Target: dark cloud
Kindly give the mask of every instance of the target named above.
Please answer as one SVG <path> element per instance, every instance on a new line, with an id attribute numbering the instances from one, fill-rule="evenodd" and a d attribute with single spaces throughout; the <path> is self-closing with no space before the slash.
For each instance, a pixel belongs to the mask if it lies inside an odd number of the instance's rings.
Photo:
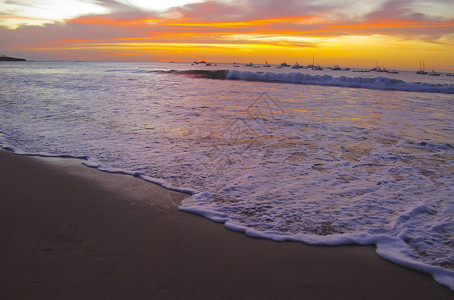
<path id="1" fill-rule="evenodd" d="M 216 1 L 207 1 L 199 3 L 194 3 L 171 9 L 171 12 L 181 14 L 183 17 L 196 20 L 223 21 L 254 20 L 258 19 L 275 18 L 314 15 L 325 13 L 334 12 L 344 6 L 342 1 L 312 1 L 290 0 L 242 0 L 244 1 L 237 0 L 228 2 Z"/>
<path id="2" fill-rule="evenodd" d="M 90 1 L 85 1 L 103 7 L 111 11 L 112 12 L 140 12 L 140 10 L 138 7 L 131 5 L 133 4 L 128 4 L 114 0 L 94 0 Z"/>
<path id="3" fill-rule="evenodd" d="M 376 10 L 369 13 L 365 15 L 364 20 L 388 20 L 397 19 L 401 20 L 424 21 L 439 21 L 446 20 L 446 18 L 426 11 L 423 8 L 431 5 L 439 8 L 436 3 L 445 5 L 452 2 L 454 8 L 454 0 L 435 0 L 431 1 L 411 0 L 391 0 L 386 2 L 385 2 Z M 454 14 L 450 15 L 454 18 Z M 451 11 L 454 13 L 454 9 Z"/>
<path id="4" fill-rule="evenodd" d="M 180 7 L 171 8 L 168 12 L 175 15 L 179 15 L 184 18 L 187 18 L 193 20 L 213 20 L 217 21 L 226 20 L 238 20 L 243 18 L 244 14 L 244 8 L 241 4 L 233 3 L 226 3 L 218 1 L 204 1 L 206 2 L 188 4 Z"/>
<path id="5" fill-rule="evenodd" d="M 410 0 L 390 0 L 392 1 L 385 2 L 379 9 L 368 14 L 365 17 L 366 20 L 380 20 L 384 19 L 386 20 L 393 19 L 397 19 L 408 15 L 413 12 L 408 6 L 414 1 Z"/>

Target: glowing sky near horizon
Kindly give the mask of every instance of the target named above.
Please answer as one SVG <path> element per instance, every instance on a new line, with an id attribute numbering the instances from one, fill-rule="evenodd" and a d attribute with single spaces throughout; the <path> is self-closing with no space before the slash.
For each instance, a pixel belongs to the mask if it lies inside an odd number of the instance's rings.
<path id="1" fill-rule="evenodd" d="M 164 1 L 130 0 L 0 0 L 0 48 L 1 54 L 18 55 L 33 59 L 110 60 L 177 60 L 187 61 L 202 59 L 221 62 L 238 61 L 269 61 L 275 64 L 285 60 L 306 64 L 314 52 L 322 64 L 335 64 L 372 65 L 377 60 L 389 67 L 411 67 L 419 64 L 420 59 L 426 61 L 426 65 L 439 68 L 454 68 L 454 0 L 326 0 L 312 1 L 290 0 L 186 0 Z"/>

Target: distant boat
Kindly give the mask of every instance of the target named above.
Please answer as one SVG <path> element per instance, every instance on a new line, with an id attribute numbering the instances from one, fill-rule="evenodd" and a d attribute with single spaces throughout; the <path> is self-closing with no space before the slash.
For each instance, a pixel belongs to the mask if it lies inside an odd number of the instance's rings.
<path id="1" fill-rule="evenodd" d="M 437 72 L 432 69 L 432 72 L 428 73 L 429 76 L 440 76 L 441 74 Z"/>
<path id="2" fill-rule="evenodd" d="M 421 75 L 426 75 L 428 72 L 425 71 L 425 67 L 423 62 L 423 66 L 421 68 L 421 60 L 420 62 L 420 69 L 415 73 Z"/>
<path id="3" fill-rule="evenodd" d="M 272 65 L 268 64 L 267 60 L 263 66 L 264 67 L 272 67 L 270 66 Z"/>
<path id="4" fill-rule="evenodd" d="M 387 72 L 386 68 L 382 68 L 378 66 L 375 66 L 377 67 L 371 69 L 370 71 L 377 72 Z"/>
<path id="5" fill-rule="evenodd" d="M 385 70 L 387 69 L 383 67 L 382 69 L 379 65 L 378 67 L 378 63 L 376 60 L 376 66 L 369 71 L 378 72 L 386 72 L 387 74 L 388 70 Z"/>
<path id="6" fill-rule="evenodd" d="M 313 60 L 312 65 L 308 66 L 309 67 L 313 70 L 323 70 L 322 66 L 321 68 L 320 65 L 315 66 L 315 56 L 313 53 Z"/>
<path id="7" fill-rule="evenodd" d="M 348 71 L 352 70 L 348 67 L 346 68 L 342 68 L 338 65 L 334 65 L 334 67 L 328 68 L 335 71 L 340 71 L 338 70 L 344 71 Z"/>
<path id="8" fill-rule="evenodd" d="M 251 62 L 249 63 L 244 65 L 247 67 L 252 67 L 253 65 L 253 63 Z"/>
<path id="9" fill-rule="evenodd" d="M 283 67 L 290 67 L 290 65 L 289 65 L 285 62 L 283 62 L 283 64 L 282 62 L 280 66 Z"/>
<path id="10" fill-rule="evenodd" d="M 393 70 L 388 70 L 384 67 L 382 68 L 377 65 L 376 67 L 370 70 L 370 71 L 379 72 L 387 73 L 392 74 L 397 74 L 400 72 Z"/>
<path id="11" fill-rule="evenodd" d="M 234 65 L 234 67 L 241 67 L 238 65 Z"/>
<path id="12" fill-rule="evenodd" d="M 299 69 L 302 67 L 296 62 L 292 67 L 292 69 Z"/>

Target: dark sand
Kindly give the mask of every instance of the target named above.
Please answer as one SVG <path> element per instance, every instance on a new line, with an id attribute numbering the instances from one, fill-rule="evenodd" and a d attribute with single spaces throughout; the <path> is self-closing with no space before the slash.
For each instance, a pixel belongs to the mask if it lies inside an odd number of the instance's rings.
<path id="1" fill-rule="evenodd" d="M 343 246 L 339 247 L 315 247 L 298 243 L 280 242 L 250 238 L 243 234 L 227 230 L 223 225 L 214 223 L 204 218 L 177 210 L 175 202 L 181 201 L 186 195 L 169 191 L 131 176 L 104 173 L 81 165 L 79 161 L 71 159 L 47 159 L 15 155 L 0 149 L 0 299 L 315 299 L 454 299 L 454 292 L 435 282 L 431 276 L 398 266 L 384 260 L 375 254 L 374 247 Z"/>

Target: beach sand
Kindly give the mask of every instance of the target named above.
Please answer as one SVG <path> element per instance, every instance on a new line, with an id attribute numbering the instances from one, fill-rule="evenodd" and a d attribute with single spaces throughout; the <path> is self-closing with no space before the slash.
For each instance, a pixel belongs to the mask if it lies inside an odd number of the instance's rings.
<path id="1" fill-rule="evenodd" d="M 187 195 L 170 191 L 132 176 L 105 173 L 82 165 L 80 160 L 19 156 L 4 150 L 0 150 L 0 299 L 407 299 L 453 299 L 454 293 L 449 289 L 435 282 L 431 276 L 395 265 L 380 258 L 373 247 L 346 246 L 336 247 L 318 247 L 289 242 L 275 242 L 268 240 L 251 238 L 199 216 L 177 210 L 177 204 Z"/>

